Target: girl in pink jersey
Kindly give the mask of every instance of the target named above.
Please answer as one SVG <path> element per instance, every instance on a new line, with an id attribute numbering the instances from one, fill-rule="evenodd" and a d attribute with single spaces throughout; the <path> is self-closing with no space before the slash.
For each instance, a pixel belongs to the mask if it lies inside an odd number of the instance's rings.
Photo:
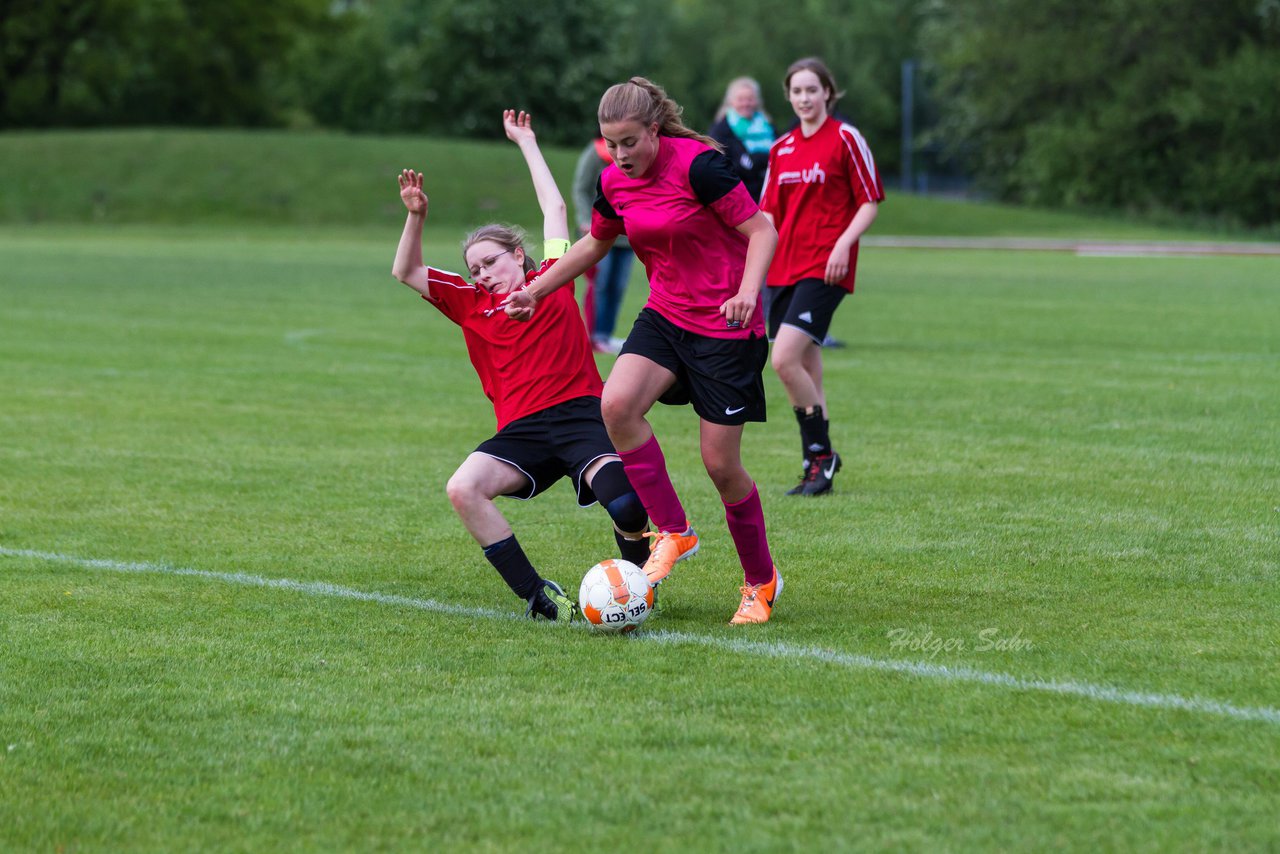
<path id="1" fill-rule="evenodd" d="M 774 341 L 772 363 L 785 388 L 799 425 L 804 462 L 801 480 L 788 494 L 810 496 L 828 493 L 842 461 L 831 445 L 823 382 L 822 344 L 833 316 L 844 295 L 853 291 L 859 238 L 874 220 L 885 193 L 868 145 L 856 129 L 829 116 L 840 94 L 828 68 L 818 58 L 805 58 L 790 65 L 783 85 L 800 124 L 773 144 L 760 208 L 779 231 L 779 246 L 768 272 L 769 338 Z"/>
<path id="2" fill-rule="evenodd" d="M 696 553 L 699 541 L 672 486 L 661 449 L 646 416 L 654 403 L 692 404 L 700 419 L 700 442 L 703 462 L 725 506 L 726 519 L 744 571 L 741 602 L 732 624 L 767 622 L 783 584 L 769 550 L 758 490 L 740 461 L 743 424 L 766 419 L 762 373 L 768 352 L 758 300 L 777 236 L 714 141 L 683 126 L 680 107 L 652 82 L 636 76 L 609 89 L 601 99 L 597 117 L 613 161 L 599 179 L 590 232 L 576 243 L 553 268 L 507 299 L 506 310 L 515 319 L 535 319 L 559 288 L 602 258 L 624 232 L 649 275 L 650 298 L 638 317 L 605 386 L 602 402 L 605 423 L 631 480 L 657 530 L 646 570 L 652 585 L 663 581 L 675 563 Z"/>
<path id="3" fill-rule="evenodd" d="M 463 252 L 471 279 L 423 265 L 421 235 L 428 207 L 421 174 L 407 169 L 399 177 L 402 199 L 409 212 L 392 273 L 462 328 L 470 359 L 495 410 L 498 432 L 467 457 L 447 483 L 448 498 L 489 561 L 516 595 L 528 601 L 528 616 L 569 623 L 578 606 L 555 582 L 543 579 L 535 570 L 493 499 L 501 495 L 529 500 L 564 476 L 574 480 L 580 506 L 599 501 L 613 519 L 616 542 L 624 558 L 642 565 L 648 556 L 646 514 L 610 442 L 600 414 L 601 382 L 571 288 L 550 299 L 534 324 L 514 322 L 499 307 L 508 295 L 551 266 L 570 244 L 565 204 L 539 149 L 527 113 L 504 112 L 505 134 L 519 145 L 529 167 L 543 214 L 547 261 L 536 271 L 518 229 L 493 224 L 476 230 L 464 242 Z"/>

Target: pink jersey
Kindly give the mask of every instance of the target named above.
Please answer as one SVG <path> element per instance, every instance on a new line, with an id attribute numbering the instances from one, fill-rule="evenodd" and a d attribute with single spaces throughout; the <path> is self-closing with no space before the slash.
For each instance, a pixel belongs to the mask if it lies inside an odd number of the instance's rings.
<path id="1" fill-rule="evenodd" d="M 650 278 L 650 296 L 646 305 L 682 329 L 715 338 L 745 338 L 752 334 L 764 336 L 763 313 L 758 307 L 745 328 L 729 329 L 718 308 L 741 289 L 748 238 L 735 229 L 759 209 L 725 157 L 706 145 L 693 139 L 660 136 L 658 154 L 644 176 L 633 179 L 611 164 L 600 177 L 590 233 L 599 240 L 610 240 L 625 233 Z"/>
<path id="2" fill-rule="evenodd" d="M 884 189 L 869 148 L 857 129 L 830 117 L 807 139 L 798 127 L 775 142 L 771 150 L 761 209 L 772 216 L 780 237 L 767 279 L 770 286 L 792 285 L 805 278 L 823 278 L 833 247 L 862 204 L 884 201 Z M 858 247 L 856 241 L 850 252 L 848 271 L 841 285 L 852 293 L 854 286 Z"/>
<path id="3" fill-rule="evenodd" d="M 584 323 L 574 297 L 572 283 L 542 299 L 531 322 L 513 321 L 499 306 L 508 295 L 492 293 L 451 272 L 428 267 L 432 304 L 462 328 L 469 356 L 485 394 L 493 402 L 498 430 L 515 420 L 578 397 L 601 395 L 602 383 L 591 350 Z M 526 285 L 553 265 L 553 258 L 526 276 Z"/>

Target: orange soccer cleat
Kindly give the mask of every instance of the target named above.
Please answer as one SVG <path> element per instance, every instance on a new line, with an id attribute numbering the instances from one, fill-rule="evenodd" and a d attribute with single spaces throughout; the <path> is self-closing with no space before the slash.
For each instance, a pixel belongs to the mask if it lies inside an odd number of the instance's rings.
<path id="1" fill-rule="evenodd" d="M 775 565 L 773 578 L 770 582 L 754 585 L 745 584 L 741 587 L 742 601 L 739 608 L 730 622 L 731 625 L 756 624 L 766 622 L 770 619 L 772 608 L 783 588 L 783 580 Z"/>
<path id="2" fill-rule="evenodd" d="M 699 547 L 699 540 L 695 530 L 690 526 L 683 534 L 664 532 L 646 532 L 644 536 L 652 538 L 649 557 L 645 563 L 644 568 L 650 585 L 655 586 L 667 577 L 676 563 L 695 554 Z"/>

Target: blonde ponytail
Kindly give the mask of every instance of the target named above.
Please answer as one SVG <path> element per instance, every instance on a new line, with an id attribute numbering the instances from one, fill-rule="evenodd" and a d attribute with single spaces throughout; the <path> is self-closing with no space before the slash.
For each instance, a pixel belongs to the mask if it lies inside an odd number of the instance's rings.
<path id="1" fill-rule="evenodd" d="M 669 98 L 662 87 L 643 77 L 636 76 L 624 83 L 617 84 L 609 88 L 602 97 L 598 109 L 598 120 L 601 125 L 630 121 L 637 121 L 646 126 L 657 124 L 659 136 L 690 138 L 723 152 L 721 144 L 709 137 L 687 127 L 682 120 L 683 109 L 673 99 Z"/>

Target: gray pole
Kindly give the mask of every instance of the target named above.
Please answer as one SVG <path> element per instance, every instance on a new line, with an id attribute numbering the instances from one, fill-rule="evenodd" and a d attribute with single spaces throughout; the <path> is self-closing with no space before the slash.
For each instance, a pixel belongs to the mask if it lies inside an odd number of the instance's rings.
<path id="1" fill-rule="evenodd" d="M 906 192 L 912 192 L 915 184 L 914 180 L 912 160 L 913 150 L 914 82 L 915 60 L 903 60 L 901 68 L 901 81 L 902 97 L 901 101 L 902 117 L 901 162 L 901 189 Z"/>

